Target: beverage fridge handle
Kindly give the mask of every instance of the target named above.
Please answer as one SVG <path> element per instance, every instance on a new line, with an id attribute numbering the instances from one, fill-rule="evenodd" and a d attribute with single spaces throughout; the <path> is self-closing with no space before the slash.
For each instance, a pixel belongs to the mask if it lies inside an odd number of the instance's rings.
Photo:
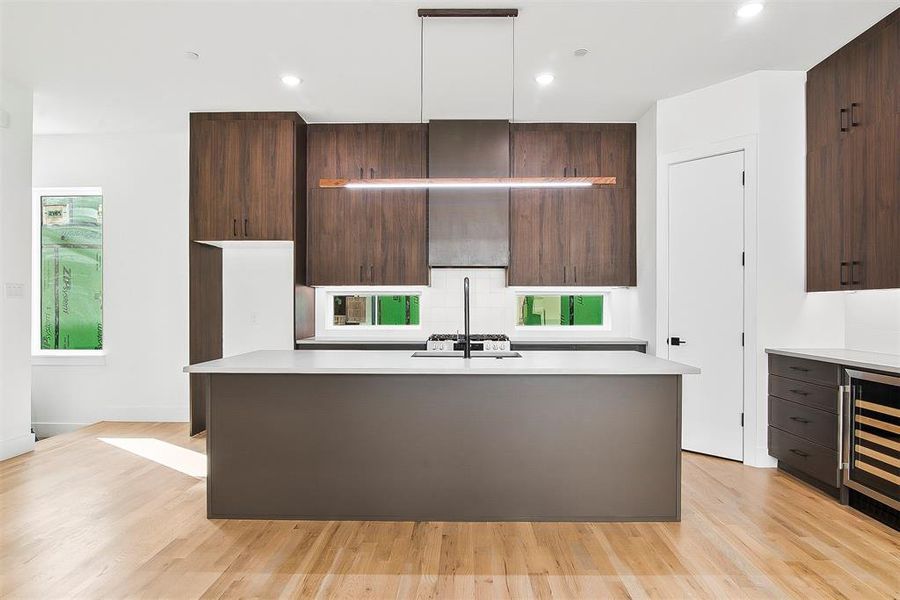
<path id="1" fill-rule="evenodd" d="M 851 419 L 851 403 L 852 385 L 848 383 L 839 387 L 838 418 L 839 434 L 838 447 L 840 459 L 840 468 L 842 472 L 842 479 L 845 483 L 849 478 L 851 435 L 852 424 Z"/>

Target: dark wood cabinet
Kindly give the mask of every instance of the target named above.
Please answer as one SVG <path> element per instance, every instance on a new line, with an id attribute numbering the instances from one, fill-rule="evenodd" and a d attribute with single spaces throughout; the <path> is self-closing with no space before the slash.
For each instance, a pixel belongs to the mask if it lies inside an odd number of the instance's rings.
<path id="1" fill-rule="evenodd" d="M 899 9 L 808 72 L 807 89 L 807 291 L 821 291 L 893 288 L 900 286 L 900 198 L 898 191 L 900 164 L 897 145 L 900 138 L 900 98 L 898 94 L 900 65 L 900 13 Z"/>
<path id="2" fill-rule="evenodd" d="M 296 173 L 298 163 L 305 160 L 303 149 L 298 149 L 298 139 L 305 124 L 296 113 L 192 113 L 191 117 L 190 182 L 190 239 L 206 241 L 241 240 L 293 240 L 295 206 L 301 199 L 303 189 L 298 188 Z"/>
<path id="3" fill-rule="evenodd" d="M 190 249 L 189 351 L 191 364 L 222 357 L 222 248 L 200 242 L 275 240 L 294 241 L 295 283 L 302 284 L 306 277 L 305 239 L 306 225 L 306 124 L 297 113 L 191 113 L 190 118 L 190 143 L 189 174 L 190 182 L 189 223 Z M 190 378 L 190 414 L 192 435 L 205 430 L 208 377 L 194 374 Z M 298 321 L 312 322 L 312 309 L 297 309 Z"/>
<path id="4" fill-rule="evenodd" d="M 777 459 L 779 468 L 836 497 L 840 495 L 840 453 L 839 406 L 841 399 L 839 387 L 841 368 L 834 364 L 769 353 L 768 418 L 768 453 Z"/>
<path id="5" fill-rule="evenodd" d="M 427 198 L 425 190 L 367 190 L 319 189 L 318 184 L 320 178 L 363 178 L 425 177 L 427 170 L 427 126 L 419 124 L 354 124 L 350 125 L 313 125 L 308 130 L 308 256 L 308 285 L 423 285 L 428 283 L 427 246 Z"/>
<path id="6" fill-rule="evenodd" d="M 583 286 L 636 285 L 635 231 L 635 160 L 635 126 L 631 124 L 517 124 L 512 127 L 511 142 L 513 176 L 617 176 L 617 185 L 607 188 L 556 190 L 512 190 L 510 197 L 510 285 L 562 285 Z"/>

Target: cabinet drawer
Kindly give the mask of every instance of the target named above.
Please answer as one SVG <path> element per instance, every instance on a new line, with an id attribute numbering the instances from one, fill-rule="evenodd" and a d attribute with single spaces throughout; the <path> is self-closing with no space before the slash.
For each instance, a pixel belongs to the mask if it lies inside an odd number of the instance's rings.
<path id="1" fill-rule="evenodd" d="M 769 395 L 769 425 L 829 448 L 836 450 L 838 446 L 838 428 L 837 415 L 792 402 Z"/>
<path id="2" fill-rule="evenodd" d="M 839 388 L 823 386 L 770 374 L 769 379 L 768 393 L 773 396 L 819 409 L 834 413 L 838 413 L 839 393 Z"/>
<path id="3" fill-rule="evenodd" d="M 838 452 L 834 450 L 804 439 L 774 427 L 770 426 L 768 432 L 769 454 L 780 461 L 813 478 L 835 487 L 840 486 Z"/>
<path id="4" fill-rule="evenodd" d="M 792 357 L 769 354 L 769 372 L 774 374 L 793 379 L 826 386 L 839 386 L 839 369 L 838 365 Z"/>

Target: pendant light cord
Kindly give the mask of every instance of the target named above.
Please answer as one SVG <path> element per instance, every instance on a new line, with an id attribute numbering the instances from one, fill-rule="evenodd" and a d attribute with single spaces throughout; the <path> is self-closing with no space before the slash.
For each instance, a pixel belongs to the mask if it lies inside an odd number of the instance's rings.
<path id="1" fill-rule="evenodd" d="M 515 111 L 516 89 L 516 82 L 515 78 L 516 74 L 516 19 L 512 18 L 512 73 L 512 99 L 511 122 L 515 123 Z"/>
<path id="2" fill-rule="evenodd" d="M 420 17 L 420 124 L 424 124 L 424 17 Z"/>

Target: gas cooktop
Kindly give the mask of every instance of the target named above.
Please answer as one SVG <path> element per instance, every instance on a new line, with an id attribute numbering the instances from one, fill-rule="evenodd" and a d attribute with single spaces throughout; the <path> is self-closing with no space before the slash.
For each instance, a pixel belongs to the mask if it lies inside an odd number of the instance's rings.
<path id="1" fill-rule="evenodd" d="M 509 338 L 504 334 L 472 334 L 470 337 L 471 347 L 472 351 L 510 351 L 510 346 Z M 434 334 L 430 336 L 427 341 L 427 350 L 432 351 L 463 351 L 465 338 L 463 334 Z"/>

